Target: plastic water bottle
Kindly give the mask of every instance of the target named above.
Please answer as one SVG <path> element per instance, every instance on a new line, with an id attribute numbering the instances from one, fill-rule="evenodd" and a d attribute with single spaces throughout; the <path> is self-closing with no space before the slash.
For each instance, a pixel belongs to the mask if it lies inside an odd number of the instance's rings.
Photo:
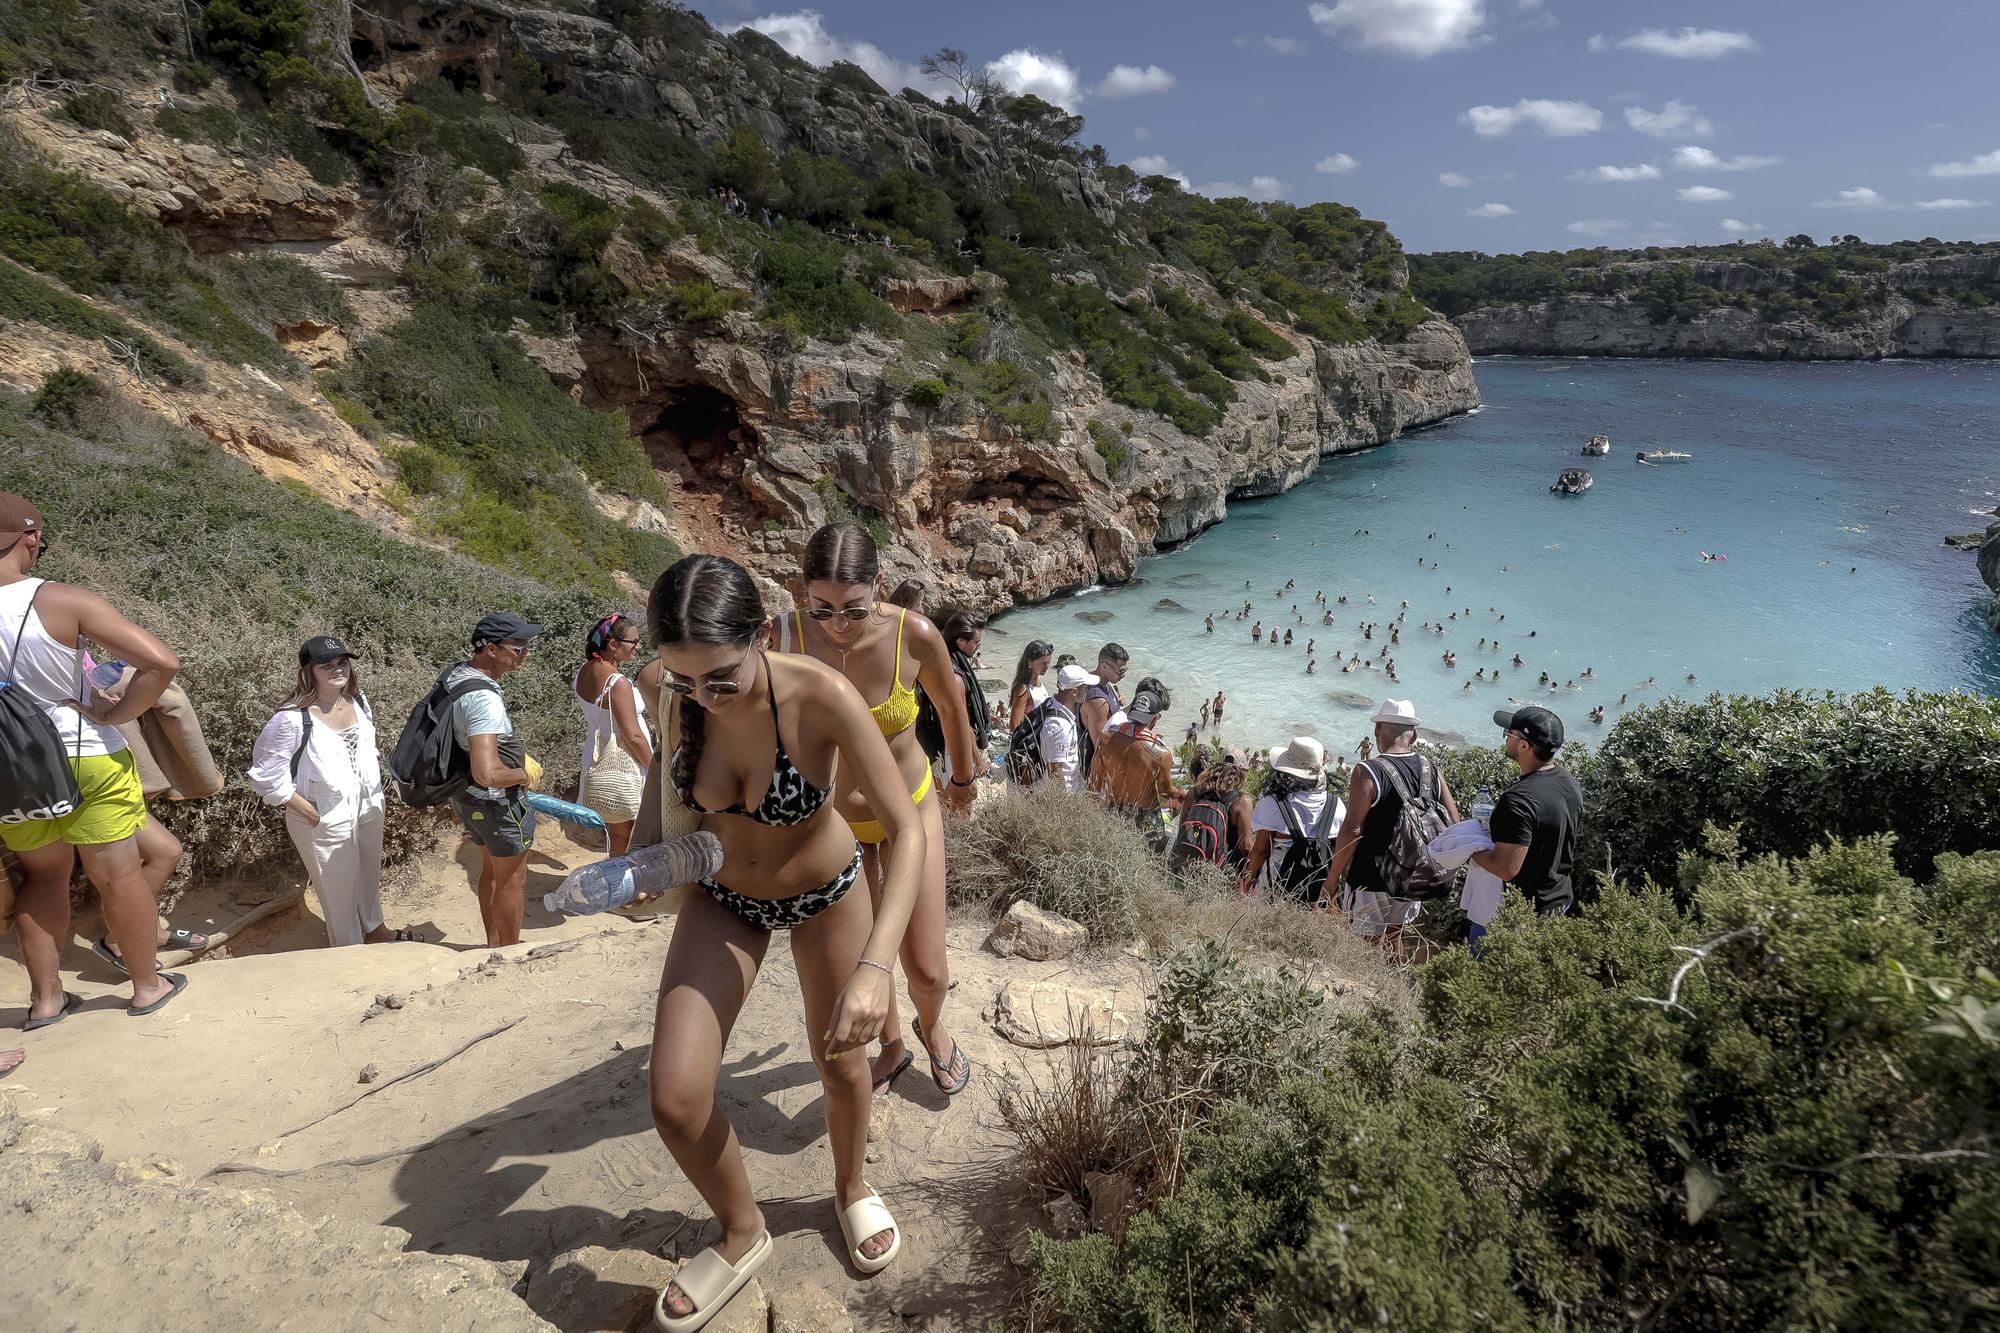
<path id="1" fill-rule="evenodd" d="M 1490 826 L 1490 820 L 1495 807 L 1494 799 L 1490 788 L 1483 785 L 1477 790 L 1471 811 L 1471 817 L 1483 826 Z"/>
<path id="2" fill-rule="evenodd" d="M 127 667 L 127 662 L 121 659 L 97 664 L 88 676 L 91 682 L 98 690 L 106 690 L 117 684 Z"/>
<path id="3" fill-rule="evenodd" d="M 700 831 L 643 849 L 625 857 L 610 858 L 581 868 L 569 875 L 556 891 L 543 895 L 546 910 L 576 915 L 594 914 L 620 907 L 643 895 L 658 895 L 673 887 L 713 876 L 723 866 L 723 847 L 714 833 Z"/>

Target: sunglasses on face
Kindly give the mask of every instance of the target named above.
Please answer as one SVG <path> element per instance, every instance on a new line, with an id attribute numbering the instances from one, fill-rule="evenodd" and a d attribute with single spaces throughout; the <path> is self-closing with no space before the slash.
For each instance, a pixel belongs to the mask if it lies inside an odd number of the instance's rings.
<path id="1" fill-rule="evenodd" d="M 741 662 L 726 676 L 719 679 L 712 677 L 695 682 L 669 672 L 664 682 L 667 689 L 679 696 L 689 696 L 703 690 L 714 697 L 732 696 L 741 692 L 744 687 L 739 679 L 755 648 L 754 643 Z"/>
<path id="2" fill-rule="evenodd" d="M 873 609 L 872 603 L 864 606 L 843 608 L 816 607 L 805 610 L 804 614 L 817 622 L 825 623 L 839 617 L 856 624 L 866 620 L 872 615 Z"/>
<path id="3" fill-rule="evenodd" d="M 627 637 L 618 637 L 613 641 L 623 645 L 636 647 L 641 643 L 641 639 L 637 637 L 625 638 Z"/>

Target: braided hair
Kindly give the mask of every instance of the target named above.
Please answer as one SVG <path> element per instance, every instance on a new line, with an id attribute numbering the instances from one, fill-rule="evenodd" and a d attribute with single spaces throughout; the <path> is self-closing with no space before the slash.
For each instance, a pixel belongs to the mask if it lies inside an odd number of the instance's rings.
<path id="1" fill-rule="evenodd" d="M 736 563 L 722 556 L 699 554 L 687 556 L 666 570 L 655 583 L 648 601 L 649 630 L 654 645 L 744 646 L 753 641 L 767 619 L 760 593 L 746 571 Z M 690 799 L 693 779 L 702 755 L 706 711 L 691 694 L 681 696 L 679 707 L 681 742 L 670 776 L 683 801 Z"/>

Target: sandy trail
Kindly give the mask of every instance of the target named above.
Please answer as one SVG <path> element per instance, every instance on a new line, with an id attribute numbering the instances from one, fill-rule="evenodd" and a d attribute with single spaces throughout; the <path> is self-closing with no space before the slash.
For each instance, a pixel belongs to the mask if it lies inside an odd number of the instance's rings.
<path id="1" fill-rule="evenodd" d="M 419 924 L 446 942 L 326 949 L 320 919 L 300 909 L 237 936 L 225 956 L 189 964 L 190 989 L 156 1017 L 128 1019 L 112 974 L 78 945 L 66 960 L 87 962 L 66 984 L 89 1001 L 80 1015 L 22 1040 L 30 1059 L 3 1087 L 16 1107 L 102 1142 L 106 1158 L 171 1159 L 190 1180 L 267 1191 L 308 1214 L 403 1227 L 413 1249 L 538 1265 L 582 1245 L 684 1257 L 715 1237 L 713 1221 L 652 1130 L 645 1082 L 654 1003 L 672 919 L 550 918 L 533 905 L 522 945 L 495 951 L 482 947 L 466 849 L 448 844 L 386 896 L 390 922 Z M 776 940 L 728 1048 L 720 1096 L 741 1138 L 778 1250 L 760 1277 L 771 1296 L 810 1282 L 835 1295 L 865 1326 L 974 1325 L 1002 1312 L 1019 1281 L 1005 1254 L 1034 1211 L 1016 1181 L 994 1107 L 1005 1073 L 1047 1070 L 1049 1056 L 1008 1045 L 980 1015 L 1006 980 L 1049 978 L 1115 988 L 1126 1013 L 1142 1013 L 1143 965 L 1123 955 L 1049 963 L 1000 959 L 980 949 L 984 926 L 952 927 L 953 999 L 946 1015 L 975 1065 L 968 1093 L 947 1100 L 916 1065 L 878 1105 L 869 1176 L 905 1229 L 904 1252 L 885 1274 L 864 1280 L 847 1265 L 831 1200 L 831 1162 L 790 952 Z M 530 897 L 594 855 L 546 832 L 539 839 Z M 0 964 L 0 1025 L 18 1026 L 26 979 L 11 957 Z M 394 995 L 402 1006 L 381 1010 L 375 997 Z"/>

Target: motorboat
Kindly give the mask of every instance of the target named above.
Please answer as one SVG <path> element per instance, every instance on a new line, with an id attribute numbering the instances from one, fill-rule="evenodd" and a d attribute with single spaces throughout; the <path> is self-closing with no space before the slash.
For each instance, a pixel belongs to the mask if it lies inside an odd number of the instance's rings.
<path id="1" fill-rule="evenodd" d="M 1551 493 L 1572 494 L 1581 494 L 1589 489 L 1593 484 L 1593 477 L 1589 471 L 1579 468 L 1570 468 L 1563 471 L 1550 489 Z"/>
<path id="2" fill-rule="evenodd" d="M 1637 462 L 1654 464 L 1667 463 L 1678 463 L 1691 461 L 1692 455 L 1685 452 L 1669 449 L 1657 449 L 1650 451 L 1640 451 L 1637 455 Z"/>
<path id="3" fill-rule="evenodd" d="M 1584 446 L 1582 452 L 1586 456 L 1607 456 L 1610 451 L 1611 443 L 1608 436 L 1600 435 L 1592 435 Z"/>

